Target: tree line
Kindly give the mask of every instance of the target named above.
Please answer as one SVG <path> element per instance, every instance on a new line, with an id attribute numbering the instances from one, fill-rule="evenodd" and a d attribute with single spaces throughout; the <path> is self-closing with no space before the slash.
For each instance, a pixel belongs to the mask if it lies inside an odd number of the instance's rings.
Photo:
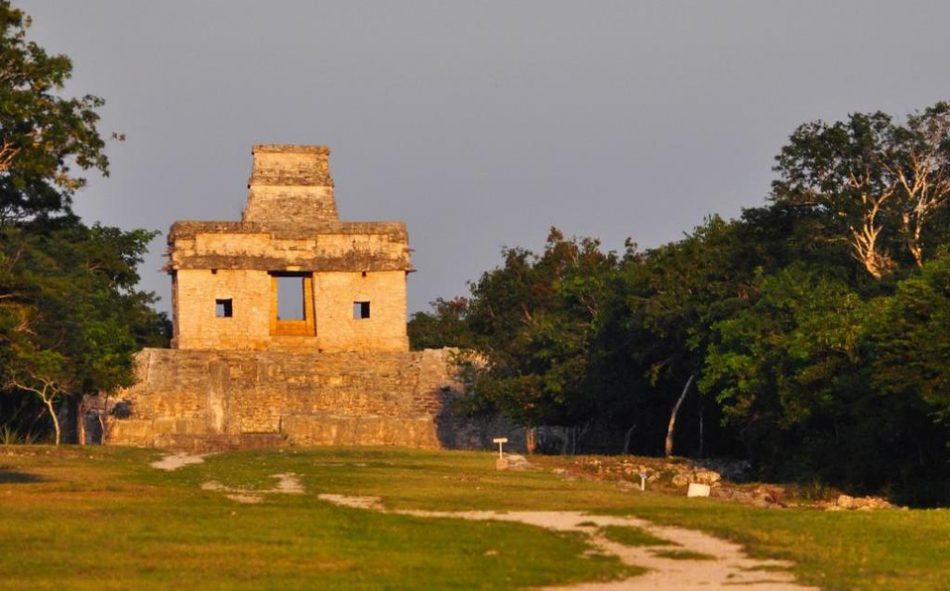
<path id="1" fill-rule="evenodd" d="M 747 457 L 760 478 L 838 486 L 858 492 L 887 494 L 903 502 L 924 505 L 950 502 L 950 188 L 950 104 L 942 102 L 899 119 L 881 112 L 851 114 L 841 122 L 808 122 L 796 128 L 776 158 L 773 187 L 764 205 L 744 210 L 737 220 L 712 216 L 677 241 L 643 251 L 629 240 L 623 253 L 605 251 L 595 238 L 570 238 L 553 228 L 541 253 L 513 247 L 502 251 L 502 263 L 471 283 L 469 296 L 435 301 L 430 311 L 413 314 L 408 328 L 413 348 L 459 346 L 480 362 L 463 364 L 468 393 L 462 402 L 466 413 L 501 414 L 529 428 L 552 424 L 602 436 L 585 448 L 649 454 Z"/>

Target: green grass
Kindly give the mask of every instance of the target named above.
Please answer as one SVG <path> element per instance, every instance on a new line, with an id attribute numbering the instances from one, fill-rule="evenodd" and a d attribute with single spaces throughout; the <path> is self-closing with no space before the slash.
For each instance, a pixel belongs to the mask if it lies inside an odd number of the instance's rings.
<path id="1" fill-rule="evenodd" d="M 582 534 L 561 534 L 519 524 L 419 518 L 337 507 L 314 498 L 318 492 L 372 493 L 395 487 L 416 498 L 455 486 L 435 474 L 489 481 L 497 489 L 493 463 L 478 455 L 465 456 L 457 467 L 451 456 L 395 451 L 246 452 L 218 456 L 169 474 L 147 466 L 158 454 L 140 449 L 0 448 L 0 580 L 4 589 L 168 589 L 386 589 L 409 588 L 444 589 L 504 589 L 557 584 L 566 581 L 605 580 L 636 574 L 613 557 L 583 554 L 589 548 Z M 200 490 L 199 483 L 213 479 L 226 485 L 266 489 L 274 484 L 271 474 L 289 471 L 298 473 L 309 491 L 304 495 L 268 495 L 263 505 L 242 505 L 226 499 L 221 493 Z M 529 489 L 538 475 L 531 475 L 523 485 Z"/>
<path id="2" fill-rule="evenodd" d="M 673 549 L 674 550 L 661 550 L 654 552 L 655 556 L 677 560 L 713 560 L 716 558 L 710 555 L 694 551 Z"/>
<path id="3" fill-rule="evenodd" d="M 647 546 L 666 546 L 677 545 L 672 542 L 656 537 L 637 527 L 623 526 L 607 526 L 600 529 L 600 533 L 609 540 L 628 546 L 640 547 Z"/>
<path id="4" fill-rule="evenodd" d="M 381 496 L 387 508 L 447 511 L 477 509 L 564 509 L 628 515 L 705 530 L 742 542 L 756 555 L 795 560 L 798 578 L 827 589 L 908 590 L 950 588 L 950 510 L 821 513 L 813 510 L 767 510 L 703 499 L 619 491 L 611 485 L 559 478 L 546 471 L 497 472 L 491 453 L 447 452 L 352 448 L 260 450 L 210 456 L 205 463 L 166 473 L 147 466 L 159 452 L 131 449 L 19 447 L 0 447 L 0 580 L 4 589 L 164 589 L 172 586 L 199 589 L 344 589 L 449 588 L 504 589 L 617 578 L 634 572 L 613 559 L 592 553 L 581 534 L 565 535 L 513 523 L 428 519 L 337 507 L 316 499 L 318 493 Z M 268 489 L 276 482 L 269 475 L 296 472 L 308 491 L 303 495 L 268 495 L 261 505 L 239 505 L 217 492 L 200 490 L 200 483 L 213 479 L 228 487 Z"/>
<path id="5" fill-rule="evenodd" d="M 919 591 L 950 588 L 950 510 L 897 510 L 862 512 L 831 512 L 809 509 L 763 509 L 712 500 L 654 496 L 631 511 L 608 511 L 609 513 L 630 514 L 660 523 L 701 529 L 743 544 L 753 556 L 793 560 L 796 564 L 794 571 L 800 580 L 826 589 L 839 590 L 882 590 L 894 589 Z"/>

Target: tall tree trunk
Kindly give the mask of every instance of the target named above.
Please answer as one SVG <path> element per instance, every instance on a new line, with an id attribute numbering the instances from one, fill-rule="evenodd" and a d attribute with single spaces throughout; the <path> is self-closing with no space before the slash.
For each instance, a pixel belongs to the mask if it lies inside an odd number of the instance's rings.
<path id="1" fill-rule="evenodd" d="M 108 419 L 109 415 L 109 398 L 110 392 L 107 390 L 100 390 L 98 395 L 103 397 L 103 404 L 100 410 L 97 414 L 101 430 L 100 444 L 105 445 L 108 440 L 109 430 L 110 424 Z"/>
<path id="2" fill-rule="evenodd" d="M 83 446 L 87 444 L 86 438 L 85 419 L 85 412 L 81 405 L 77 413 L 76 425 L 78 438 L 78 443 Z"/>
<path id="3" fill-rule="evenodd" d="M 526 427 L 525 432 L 525 444 L 527 453 L 530 455 L 535 453 L 537 446 L 537 432 L 536 427 Z"/>
<path id="4" fill-rule="evenodd" d="M 53 397 L 44 397 L 42 398 L 49 411 L 53 423 L 55 434 L 55 445 L 59 447 L 61 440 L 61 429 L 58 417 L 53 404 Z"/>
<path id="5" fill-rule="evenodd" d="M 680 396 L 674 406 L 671 413 L 665 443 L 665 457 L 671 457 L 673 454 L 673 446 L 676 418 L 682 404 L 695 377 L 695 373 L 690 375 L 684 387 Z"/>

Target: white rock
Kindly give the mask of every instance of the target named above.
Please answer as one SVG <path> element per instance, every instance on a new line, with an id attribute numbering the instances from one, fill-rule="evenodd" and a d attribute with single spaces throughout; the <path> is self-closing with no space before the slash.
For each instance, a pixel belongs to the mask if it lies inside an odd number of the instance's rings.
<path id="1" fill-rule="evenodd" d="M 708 497 L 710 494 L 710 486 L 706 484 L 690 483 L 687 492 L 687 497 Z"/>

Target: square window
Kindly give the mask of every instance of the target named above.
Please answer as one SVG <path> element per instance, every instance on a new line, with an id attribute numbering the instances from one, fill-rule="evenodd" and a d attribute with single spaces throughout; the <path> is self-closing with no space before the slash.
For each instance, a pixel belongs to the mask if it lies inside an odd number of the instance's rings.
<path id="1" fill-rule="evenodd" d="M 216 299 L 216 307 L 215 311 L 218 318 L 229 318 L 233 316 L 233 312 L 232 299 Z"/>
<path id="2" fill-rule="evenodd" d="M 370 319 L 370 301 L 357 301 L 353 303 L 353 319 Z"/>

